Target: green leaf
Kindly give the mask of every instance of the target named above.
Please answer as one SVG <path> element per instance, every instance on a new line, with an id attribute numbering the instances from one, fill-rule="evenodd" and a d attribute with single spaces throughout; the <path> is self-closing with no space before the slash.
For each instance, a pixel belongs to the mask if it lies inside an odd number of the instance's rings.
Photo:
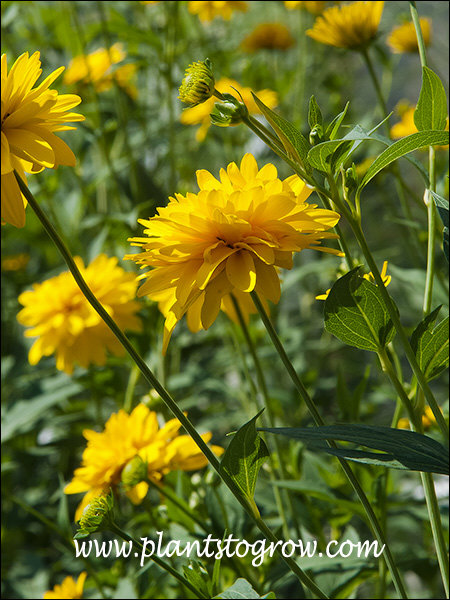
<path id="1" fill-rule="evenodd" d="M 429 68 L 425 66 L 422 69 L 422 85 L 419 98 L 414 115 L 414 123 L 419 131 L 430 130 L 445 130 L 447 119 L 447 101 L 444 87 L 439 77 Z"/>
<path id="2" fill-rule="evenodd" d="M 443 250 L 448 262 L 449 262 L 449 202 L 435 192 L 430 190 L 432 196 L 439 213 L 444 225 L 443 232 Z"/>
<path id="3" fill-rule="evenodd" d="M 377 286 L 357 274 L 361 267 L 357 267 L 335 282 L 325 302 L 324 310 L 325 328 L 343 342 L 349 345 L 362 349 L 376 352 L 390 342 L 395 336 L 395 330 L 381 294 Z"/>
<path id="4" fill-rule="evenodd" d="M 449 365 L 449 331 L 448 327 L 449 321 L 448 317 L 442 321 L 434 328 L 434 325 L 441 307 L 439 306 L 421 321 L 414 331 L 411 337 L 411 345 L 415 353 L 419 365 L 427 380 L 431 380 L 442 372 Z"/>
<path id="5" fill-rule="evenodd" d="M 423 147 L 448 144 L 448 132 L 440 131 L 430 131 L 428 130 L 415 133 L 405 137 L 395 142 L 379 155 L 369 168 L 360 184 L 357 192 L 359 195 L 361 191 L 369 182 L 376 175 L 383 169 L 399 158 L 413 151 Z"/>
<path id="6" fill-rule="evenodd" d="M 239 429 L 226 450 L 221 462 L 221 467 L 236 483 L 247 498 L 253 499 L 256 482 L 259 471 L 262 464 L 269 455 L 267 448 L 264 442 L 258 434 L 256 430 L 255 422 L 263 411 L 260 411 L 257 415 Z"/>
<path id="7" fill-rule="evenodd" d="M 210 597 L 212 593 L 212 582 L 210 581 L 208 572 L 199 561 L 191 560 L 188 566 L 184 565 L 183 570 L 184 576 L 188 582 L 201 592 L 204 593 L 205 597 Z"/>
<path id="8" fill-rule="evenodd" d="M 230 599 L 260 599 L 275 600 L 275 594 L 272 592 L 270 592 L 261 597 L 252 587 L 248 581 L 242 578 L 238 578 L 233 585 L 220 594 L 214 597 L 216 599 L 221 599 L 225 600 Z"/>
<path id="9" fill-rule="evenodd" d="M 304 137 L 293 124 L 273 111 L 268 107 L 252 92 L 252 95 L 257 105 L 279 137 L 289 157 L 300 163 L 306 170 L 311 171 L 307 160 L 307 156 L 310 146 Z"/>
<path id="10" fill-rule="evenodd" d="M 323 126 L 323 119 L 321 111 L 319 106 L 314 96 L 311 96 L 309 104 L 308 122 L 311 129 L 312 129 L 317 125 Z"/>
<path id="11" fill-rule="evenodd" d="M 397 468 L 445 474 L 449 474 L 449 458 L 447 449 L 432 438 L 412 431 L 386 427 L 362 425 L 343 424 L 310 428 L 260 428 L 259 430 L 301 440 L 307 445 L 315 449 L 353 460 Z M 344 448 L 335 449 L 318 443 L 326 440 L 346 441 L 377 450 L 383 453 L 372 453 Z"/>
<path id="12" fill-rule="evenodd" d="M 345 117 L 349 107 L 349 103 L 348 101 L 344 108 L 344 110 L 335 117 L 328 127 L 324 136 L 333 141 L 336 137 L 341 124 Z"/>

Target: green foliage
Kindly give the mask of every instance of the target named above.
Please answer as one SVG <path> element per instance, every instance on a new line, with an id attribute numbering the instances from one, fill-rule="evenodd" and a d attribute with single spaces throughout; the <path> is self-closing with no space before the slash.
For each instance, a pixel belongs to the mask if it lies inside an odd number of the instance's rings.
<path id="1" fill-rule="evenodd" d="M 430 380 L 439 375 L 449 365 L 449 320 L 448 316 L 437 325 L 435 324 L 439 311 L 443 307 L 439 306 L 424 318 L 419 324 L 414 331 L 411 338 L 411 345 L 415 353 L 418 362 L 427 379 Z"/>
<path id="2" fill-rule="evenodd" d="M 256 593 L 250 584 L 244 579 L 240 578 L 235 581 L 235 583 L 220 594 L 214 597 L 216 599 L 226 600 L 237 599 L 260 599 L 275 600 L 276 596 L 271 592 L 262 596 Z"/>
<path id="3" fill-rule="evenodd" d="M 395 329 L 381 294 L 377 286 L 359 275 L 360 267 L 357 267 L 335 282 L 325 302 L 324 313 L 326 329 L 345 343 L 358 348 L 376 352 L 386 346 L 395 337 Z"/>
<path id="4" fill-rule="evenodd" d="M 422 69 L 422 85 L 420 95 L 414 115 L 414 122 L 418 131 L 431 130 L 445 130 L 447 119 L 447 100 L 444 87 L 438 76 L 429 68 L 425 66 Z"/>
<path id="5" fill-rule="evenodd" d="M 301 440 L 312 449 L 326 452 L 333 455 L 364 463 L 399 469 L 406 469 L 445 474 L 449 475 L 449 459 L 447 449 L 436 441 L 429 437 L 412 431 L 364 425 L 334 425 L 312 428 L 260 428 L 259 430 L 281 435 Z M 376 453 L 350 449 L 329 447 L 318 443 L 325 440 L 343 441 L 350 442 L 381 451 Z"/>
<path id="6" fill-rule="evenodd" d="M 239 429 L 234 436 L 227 449 L 221 461 L 221 467 L 235 482 L 247 498 L 253 500 L 254 493 L 259 470 L 269 455 L 266 445 L 257 432 L 255 423 L 262 411 Z"/>

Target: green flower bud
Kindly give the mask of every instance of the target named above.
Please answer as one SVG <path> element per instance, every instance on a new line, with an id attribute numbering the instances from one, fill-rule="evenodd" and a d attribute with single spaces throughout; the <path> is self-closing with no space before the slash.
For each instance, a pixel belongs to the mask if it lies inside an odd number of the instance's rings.
<path id="1" fill-rule="evenodd" d="M 122 471 L 121 480 L 125 488 L 128 489 L 133 487 L 142 481 L 145 481 L 148 477 L 148 465 L 138 454 L 127 463 Z"/>
<path id="2" fill-rule="evenodd" d="M 86 506 L 78 523 L 79 529 L 75 537 L 84 537 L 88 534 L 103 530 L 109 529 L 113 521 L 112 515 L 112 511 L 114 503 L 113 498 L 112 491 L 107 495 L 101 495 L 95 498 Z"/>
<path id="3" fill-rule="evenodd" d="M 311 130 L 309 137 L 309 140 L 310 144 L 314 146 L 323 141 L 323 129 L 321 125 L 320 124 L 316 124 Z"/>
<path id="4" fill-rule="evenodd" d="M 195 105 L 202 103 L 209 99 L 214 93 L 215 80 L 212 72 L 210 59 L 205 59 L 205 61 L 200 61 L 190 64 L 186 71 L 181 85 L 179 89 L 179 94 L 178 98 L 183 102 L 188 104 Z"/>
<path id="5" fill-rule="evenodd" d="M 222 127 L 232 126 L 237 125 L 242 122 L 243 118 L 248 116 L 248 111 L 245 104 L 236 99 L 232 94 L 223 94 L 223 100 L 214 104 L 214 108 L 210 115 L 212 124 Z"/>
<path id="6" fill-rule="evenodd" d="M 358 184 L 358 177 L 356 171 L 356 167 L 353 162 L 352 166 L 346 169 L 344 175 L 344 185 L 347 191 L 352 191 L 357 188 Z"/>

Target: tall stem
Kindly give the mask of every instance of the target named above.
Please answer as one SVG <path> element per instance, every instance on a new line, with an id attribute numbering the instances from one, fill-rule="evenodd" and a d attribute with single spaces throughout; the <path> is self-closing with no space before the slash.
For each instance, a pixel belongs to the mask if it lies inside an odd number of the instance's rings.
<path id="1" fill-rule="evenodd" d="M 338 457 L 340 464 L 364 508 L 373 532 L 379 544 L 385 547 L 385 552 L 384 557 L 392 577 L 395 586 L 400 596 L 405 599 L 408 597 L 400 574 L 394 560 L 383 531 L 372 507 L 359 482 L 345 459 Z M 269 335 L 289 375 L 300 395 L 305 402 L 317 426 L 324 426 L 325 423 L 290 361 L 276 332 L 256 292 L 251 292 L 252 298 Z M 336 443 L 332 440 L 327 442 L 332 448 L 337 448 Z"/>
<path id="2" fill-rule="evenodd" d="M 215 455 L 169 393 L 161 384 L 121 330 L 99 302 L 86 283 L 75 263 L 70 252 L 23 181 L 15 170 L 14 172 L 16 179 L 21 190 L 49 236 L 55 244 L 65 261 L 81 291 L 93 308 L 99 315 L 125 349 L 138 367 L 147 382 L 154 388 L 173 415 L 178 419 L 222 480 L 252 520 L 267 538 L 267 532 L 270 532 L 270 541 L 279 542 L 263 522 L 254 501 L 243 495 L 240 489 L 231 477 L 222 469 L 219 461 Z M 278 555 L 298 578 L 300 585 L 298 593 L 305 597 L 302 583 L 319 598 L 329 598 L 298 565 L 295 560 L 284 556 L 278 544 L 275 549 Z"/>

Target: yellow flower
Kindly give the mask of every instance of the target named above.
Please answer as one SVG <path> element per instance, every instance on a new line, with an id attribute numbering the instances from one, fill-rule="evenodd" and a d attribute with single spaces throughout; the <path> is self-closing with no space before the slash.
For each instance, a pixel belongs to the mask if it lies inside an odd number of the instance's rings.
<path id="1" fill-rule="evenodd" d="M 215 17 L 219 16 L 226 20 L 230 19 L 234 11 L 247 12 L 247 2 L 239 1 L 188 1 L 188 9 L 191 14 L 197 14 L 199 18 L 202 22 L 211 22 Z"/>
<path id="2" fill-rule="evenodd" d="M 295 41 L 287 27 L 279 23 L 261 23 L 247 36 L 244 39 L 241 45 L 243 49 L 248 52 L 254 52 L 260 49 L 276 49 L 285 50 L 291 47 L 295 44 Z"/>
<path id="3" fill-rule="evenodd" d="M 325 1 L 308 1 L 296 0 L 290 1 L 288 0 L 283 3 L 287 9 L 291 10 L 299 8 L 304 8 L 310 13 L 318 15 L 324 10 L 326 3 Z"/>
<path id="4" fill-rule="evenodd" d="M 388 37 L 387 42 L 393 53 L 411 53 L 418 52 L 418 45 L 416 33 L 414 25 L 412 22 L 407 22 L 394 28 Z M 431 20 L 427 18 L 420 18 L 420 24 L 425 45 L 428 46 L 431 40 Z"/>
<path id="5" fill-rule="evenodd" d="M 124 355 L 124 350 L 113 334 L 83 295 L 70 272 L 65 272 L 39 284 L 33 284 L 33 290 L 23 292 L 19 297 L 19 301 L 24 307 L 17 316 L 20 323 L 31 328 L 25 331 L 25 337 L 38 337 L 29 351 L 29 362 L 33 365 L 37 364 L 42 357 L 56 354 L 56 367 L 71 375 L 75 362 L 86 368 L 91 364 L 104 365 L 106 361 L 106 349 L 118 356 Z M 81 258 L 76 257 L 75 261 L 89 287 L 110 315 L 122 329 L 141 331 L 141 320 L 135 315 L 141 306 L 134 299 L 137 286 L 136 276 L 117 265 L 118 260 L 101 254 L 86 268 Z"/>
<path id="6" fill-rule="evenodd" d="M 55 585 L 53 589 L 46 592 L 43 596 L 43 600 L 54 600 L 77 599 L 81 599 L 83 595 L 83 589 L 85 580 L 87 576 L 87 572 L 82 571 L 76 581 L 70 576 L 66 577 L 61 584 Z"/>
<path id="7" fill-rule="evenodd" d="M 26 253 L 19 253 L 21 254 L 6 256 L 1 259 L 1 271 L 15 271 L 23 269 L 28 263 L 30 259 L 30 255 Z"/>
<path id="8" fill-rule="evenodd" d="M 418 131 L 414 122 L 414 114 L 416 107 L 411 105 L 406 101 L 402 101 L 397 105 L 396 110 L 399 114 L 402 120 L 392 126 L 390 132 L 392 139 L 398 139 L 410 135 Z M 437 148 L 443 149 L 448 148 L 448 144 L 444 146 L 437 146 Z M 449 127 L 449 122 L 447 118 L 446 131 Z"/>
<path id="9" fill-rule="evenodd" d="M 322 43 L 338 47 L 353 49 L 358 49 L 364 47 L 373 40 L 376 36 L 384 5 L 384 1 L 372 1 L 368 2 L 358 1 L 347 5 L 337 6 L 326 9 L 316 20 L 312 29 L 307 30 L 307 34 L 314 39 Z"/>
<path id="10" fill-rule="evenodd" d="M 177 322 L 189 311 L 195 329 L 208 329 L 216 319 L 225 298 L 236 291 L 246 294 L 254 290 L 263 298 L 278 303 L 280 296 L 280 285 L 277 267 L 292 269 L 293 253 L 309 248 L 341 255 L 339 251 L 319 245 L 322 239 L 335 238 L 336 234 L 327 231 L 339 221 L 339 215 L 335 212 L 318 208 L 305 202 L 311 191 L 296 174 L 281 182 L 274 165 L 268 163 L 260 171 L 254 156 L 246 153 L 239 168 L 234 162 L 220 172 L 220 181 L 206 170 L 196 171 L 200 193 L 177 194 L 151 219 L 139 221 L 145 228 L 146 237 L 131 238 L 132 245 L 142 246 L 142 253 L 125 256 L 144 267 L 150 266 L 154 268 L 140 277 L 146 280 L 137 294 L 161 301 L 160 293 L 172 294 L 165 323 L 163 349 L 165 353 L 172 332 Z"/>
<path id="11" fill-rule="evenodd" d="M 70 85 L 80 82 L 91 82 L 95 87 L 98 92 L 106 91 L 112 88 L 114 79 L 133 99 L 137 96 L 137 91 L 136 87 L 132 82 L 134 76 L 136 72 L 136 65 L 132 64 L 123 65 L 114 69 L 113 66 L 125 59 L 126 55 L 121 44 L 117 43 L 108 49 L 100 48 L 87 55 L 78 55 L 71 60 L 65 74 L 64 81 L 65 85 Z"/>
<path id="12" fill-rule="evenodd" d="M 427 430 L 431 428 L 436 423 L 436 419 L 433 412 L 429 406 L 426 406 L 424 412 L 422 416 L 422 424 L 424 429 Z M 404 429 L 410 429 L 410 422 L 408 418 L 400 418 L 396 427 Z M 442 409 L 441 410 L 442 413 Z"/>
<path id="13" fill-rule="evenodd" d="M 196 138 L 199 142 L 204 140 L 211 123 L 210 115 L 217 99 L 212 97 L 202 103 L 188 108 L 183 111 L 180 118 L 181 123 L 188 125 L 202 124 L 197 131 Z M 251 94 L 251 88 L 247 87 L 243 87 L 237 82 L 231 79 L 223 78 L 216 83 L 215 87 L 220 93 L 224 94 L 228 93 L 233 95 L 241 101 L 240 94 L 250 114 L 260 114 L 260 111 Z M 277 93 L 268 89 L 257 91 L 256 94 L 260 100 L 270 108 L 274 108 L 278 103 Z"/>
<path id="14" fill-rule="evenodd" d="M 127 464 L 138 456 L 147 464 L 148 478 L 158 481 L 167 473 L 174 470 L 183 470 L 188 471 L 200 469 L 207 465 L 207 460 L 189 435 L 178 435 L 181 424 L 177 419 L 170 420 L 160 428 L 156 413 L 149 410 L 144 404 L 140 404 L 129 414 L 122 410 L 112 414 L 106 423 L 103 431 L 84 430 L 83 435 L 88 441 L 82 456 L 82 466 L 76 469 L 72 480 L 65 488 L 65 494 L 86 493 L 76 512 L 75 521 L 79 520 L 84 509 L 92 499 L 102 494 L 107 489 L 118 485 L 123 471 Z M 127 490 L 127 496 L 135 503 L 140 503 L 148 491 L 148 482 L 142 481 Z M 212 445 L 215 454 L 219 455 L 224 451 L 221 447 Z M 210 432 L 202 435 L 204 442 L 209 442 L 212 436 Z"/>
<path id="15" fill-rule="evenodd" d="M 68 111 L 80 103 L 81 99 L 75 95 L 59 95 L 56 90 L 50 89 L 51 85 L 65 68 L 61 67 L 49 75 L 38 87 L 33 87 L 42 73 L 39 51 L 30 56 L 27 51 L 19 57 L 8 72 L 6 54 L 1 56 L 1 210 L 2 220 L 17 227 L 23 227 L 25 223 L 25 211 L 26 201 L 19 188 L 13 172 L 15 169 L 26 184 L 26 173 L 37 173 L 46 168 L 55 168 L 60 165 L 74 166 L 77 161 L 70 148 L 54 133 L 75 128 L 65 123 L 85 120 L 84 116 Z"/>
<path id="16" fill-rule="evenodd" d="M 380 273 L 383 282 L 386 288 L 391 281 L 392 277 L 387 275 L 387 271 L 388 261 L 384 261 L 382 269 Z M 314 298 L 317 300 L 325 300 L 328 298 L 331 288 L 330 288 L 323 294 L 319 295 Z M 363 275 L 363 278 L 371 282 L 371 283 L 375 283 L 375 279 L 371 271 L 370 273 Z"/>

